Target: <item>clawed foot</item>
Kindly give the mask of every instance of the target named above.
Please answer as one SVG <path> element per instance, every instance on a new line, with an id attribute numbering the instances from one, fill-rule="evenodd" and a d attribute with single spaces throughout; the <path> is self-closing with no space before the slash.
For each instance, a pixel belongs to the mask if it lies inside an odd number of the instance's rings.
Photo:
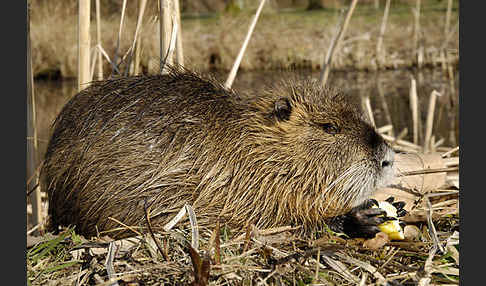
<path id="1" fill-rule="evenodd" d="M 404 208 L 405 204 L 406 203 L 402 201 L 394 202 L 394 197 L 390 197 L 385 200 L 386 201 L 393 205 L 397 210 L 397 215 L 398 217 L 402 217 L 406 215 L 407 213 L 407 212 Z"/>
<path id="2" fill-rule="evenodd" d="M 348 213 L 344 215 L 343 227 L 342 231 L 351 237 L 359 237 L 370 238 L 374 237 L 376 233 L 380 232 L 378 225 L 390 220 L 395 220 L 398 218 L 392 217 L 388 217 L 385 210 L 378 208 L 378 202 L 373 199 L 369 199 L 364 203 L 354 208 Z M 397 210 L 397 216 L 400 217 L 404 216 L 408 212 L 404 209 L 405 203 L 403 202 L 394 202 L 394 198 L 390 196 L 386 201 L 393 205 Z"/>

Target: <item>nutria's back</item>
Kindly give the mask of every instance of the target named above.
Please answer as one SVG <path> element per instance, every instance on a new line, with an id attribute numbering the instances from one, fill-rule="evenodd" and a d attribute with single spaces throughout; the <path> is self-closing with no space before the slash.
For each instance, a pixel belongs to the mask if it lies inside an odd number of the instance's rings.
<path id="1" fill-rule="evenodd" d="M 78 232 L 89 236 L 101 231 L 120 227 L 111 217 L 130 226 L 146 226 L 144 215 L 144 202 L 149 204 L 151 222 L 155 225 L 165 224 L 185 203 L 192 204 L 201 225 L 212 224 L 219 218 L 234 226 L 244 226 L 250 222 L 262 227 L 290 224 L 302 224 L 306 230 L 322 226 L 323 219 L 343 213 L 370 196 L 376 186 L 384 183 L 391 174 L 392 151 L 343 94 L 331 89 L 324 89 L 312 81 L 282 84 L 279 88 L 257 94 L 253 99 L 240 97 L 236 92 L 225 90 L 220 84 L 190 72 L 173 69 L 169 75 L 142 76 L 122 78 L 97 82 L 71 99 L 56 119 L 41 174 L 42 187 L 49 195 L 49 211 L 52 226 L 75 224 Z M 118 232 L 110 235 L 123 236 L 131 232 Z"/>

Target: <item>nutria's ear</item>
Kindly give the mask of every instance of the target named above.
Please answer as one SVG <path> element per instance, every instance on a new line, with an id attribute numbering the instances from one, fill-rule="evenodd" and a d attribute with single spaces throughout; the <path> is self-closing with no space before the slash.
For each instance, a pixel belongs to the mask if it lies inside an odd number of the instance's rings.
<path id="1" fill-rule="evenodd" d="M 292 108 L 289 99 L 285 97 L 281 97 L 275 101 L 274 108 L 274 113 L 279 120 L 289 120 Z"/>

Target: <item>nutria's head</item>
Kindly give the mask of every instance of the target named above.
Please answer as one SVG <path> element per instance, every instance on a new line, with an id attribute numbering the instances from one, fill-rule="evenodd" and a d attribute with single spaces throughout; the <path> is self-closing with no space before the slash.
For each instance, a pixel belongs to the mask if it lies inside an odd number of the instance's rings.
<path id="1" fill-rule="evenodd" d="M 254 149 L 267 153 L 267 161 L 276 160 L 274 166 L 285 179 L 280 180 L 279 200 L 282 204 L 277 212 L 283 216 L 290 215 L 293 221 L 309 222 L 317 222 L 322 218 L 336 215 L 345 212 L 370 197 L 376 188 L 388 184 L 393 176 L 393 168 L 394 152 L 369 123 L 355 103 L 345 94 L 335 89 L 325 88 L 313 81 L 291 82 L 269 92 L 256 101 L 256 105 L 259 110 L 254 116 L 249 128 L 255 134 L 254 141 L 258 142 Z M 268 168 L 261 164 L 260 168 Z"/>

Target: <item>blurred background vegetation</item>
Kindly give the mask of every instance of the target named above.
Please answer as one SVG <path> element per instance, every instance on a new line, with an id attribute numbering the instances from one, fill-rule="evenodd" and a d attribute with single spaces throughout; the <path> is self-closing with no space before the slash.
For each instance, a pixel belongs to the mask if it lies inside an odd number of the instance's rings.
<path id="1" fill-rule="evenodd" d="M 243 70 L 255 70 L 301 68 L 320 69 L 344 10 L 349 4 L 350 0 L 267 0 L 240 67 Z M 359 0 L 340 48 L 334 56 L 333 70 L 373 70 L 415 66 L 416 55 L 413 45 L 415 0 L 392 0 L 383 43 L 385 54 L 383 65 L 377 64 L 376 45 L 384 12 L 385 0 Z M 202 0 L 198 1 L 180 0 L 181 12 L 182 39 L 185 66 L 198 70 L 229 70 L 240 48 L 251 20 L 260 1 L 256 0 Z M 31 31 L 33 70 L 35 78 L 76 78 L 77 48 L 77 1 L 33 0 L 31 4 Z M 419 42 L 423 49 L 425 66 L 439 65 L 444 55 L 440 52 L 446 51 L 447 60 L 455 66 L 458 62 L 459 35 L 458 30 L 458 0 L 453 0 L 450 31 L 444 32 L 447 0 L 421 0 Z M 156 71 L 159 63 L 159 46 L 158 1 L 148 0 L 141 31 L 141 64 L 143 72 L 150 73 Z M 113 59 L 120 23 L 123 0 L 102 0 L 100 4 L 101 22 L 101 45 Z M 135 32 L 139 1 L 127 1 L 126 13 L 120 43 L 120 53 L 124 54 L 132 43 Z M 96 28 L 95 5 L 91 4 L 92 47 L 96 45 Z M 105 74 L 111 71 L 110 65 L 105 60 L 104 67 Z"/>

